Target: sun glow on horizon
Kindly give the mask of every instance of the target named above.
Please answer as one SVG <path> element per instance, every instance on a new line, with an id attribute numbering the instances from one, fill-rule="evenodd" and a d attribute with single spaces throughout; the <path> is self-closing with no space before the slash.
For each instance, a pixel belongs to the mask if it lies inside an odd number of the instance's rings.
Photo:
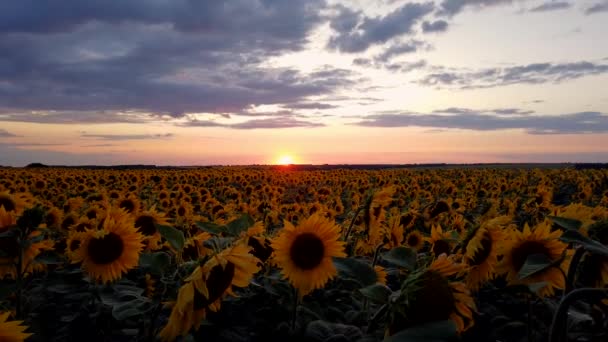
<path id="1" fill-rule="evenodd" d="M 282 155 L 281 155 L 277 158 L 275 163 L 278 165 L 286 165 L 295 164 L 295 160 L 292 155 L 284 154 Z"/>

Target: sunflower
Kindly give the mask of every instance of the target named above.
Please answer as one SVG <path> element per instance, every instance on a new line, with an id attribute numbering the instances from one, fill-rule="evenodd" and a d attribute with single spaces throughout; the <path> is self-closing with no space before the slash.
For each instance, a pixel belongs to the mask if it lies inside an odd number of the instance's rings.
<path id="1" fill-rule="evenodd" d="M 131 213 L 137 213 L 140 207 L 140 202 L 136 195 L 129 194 L 127 195 L 122 196 L 116 200 L 116 205 L 117 203 L 118 207 L 124 209 L 126 212 Z"/>
<path id="2" fill-rule="evenodd" d="M 178 336 L 187 334 L 192 328 L 198 329 L 208 310 L 216 312 L 220 309 L 221 301 L 228 294 L 233 295 L 232 286 L 243 287 L 248 286 L 252 277 L 260 269 L 257 265 L 259 260 L 250 254 L 250 249 L 241 243 L 224 250 L 210 259 L 203 265 L 196 268 L 190 276 L 185 279 L 185 284 L 178 290 L 178 297 L 170 315 L 168 323 L 158 335 L 164 341 L 174 341 Z"/>
<path id="3" fill-rule="evenodd" d="M 456 325 L 459 332 L 463 332 L 473 325 L 473 311 L 477 309 L 467 287 L 463 282 L 450 280 L 449 277 L 460 275 L 466 271 L 466 265 L 455 263 L 443 253 L 426 269 L 416 272 L 409 276 L 403 284 L 401 291 L 400 303 L 404 306 L 399 305 L 393 309 L 392 321 L 389 325 L 388 334 L 392 335 L 399 331 L 409 327 L 437 321 L 451 319 Z"/>
<path id="4" fill-rule="evenodd" d="M 297 289 L 300 296 L 304 296 L 315 289 L 321 288 L 332 278 L 336 275 L 337 271 L 332 261 L 332 257 L 345 257 L 344 242 L 340 241 L 340 227 L 316 213 L 295 227 L 287 221 L 283 222 L 285 226 L 277 237 L 272 240 L 272 247 L 275 252 L 276 262 L 282 270 L 282 274 Z"/>
<path id="5" fill-rule="evenodd" d="M 481 285 L 487 281 L 493 279 L 495 275 L 495 271 L 498 261 L 498 247 L 502 242 L 504 238 L 503 227 L 511 221 L 510 216 L 503 216 L 489 221 L 480 227 L 469 241 L 466 247 L 464 258 L 464 262 L 471 267 L 467 279 L 467 286 L 474 291 L 478 290 Z"/>
<path id="6" fill-rule="evenodd" d="M 433 225 L 431 229 L 431 236 L 425 240 L 431 244 L 431 250 L 434 254 L 436 256 L 446 253 L 449 254 L 453 246 L 453 239 L 451 234 L 447 231 L 444 232 L 440 225 Z"/>
<path id="7" fill-rule="evenodd" d="M 23 321 L 8 321 L 9 312 L 0 313 L 0 341 L 13 342 L 18 342 L 23 341 L 29 337 L 34 334 L 23 332 L 29 327 L 25 326 L 22 326 Z"/>
<path id="8" fill-rule="evenodd" d="M 542 297 L 553 295 L 555 289 L 563 289 L 565 282 L 561 270 L 556 267 L 550 267 L 542 271 L 523 279 L 519 279 L 518 274 L 529 256 L 539 254 L 543 256 L 548 260 L 552 262 L 558 261 L 561 257 L 567 245 L 558 240 L 562 233 L 559 229 L 551 233 L 551 222 L 544 221 L 531 230 L 527 223 L 522 232 L 514 229 L 510 231 L 508 238 L 504 245 L 503 258 L 499 267 L 500 273 L 506 274 L 509 284 L 528 284 L 546 282 L 547 284 L 537 293 Z"/>
<path id="9" fill-rule="evenodd" d="M 3 191 L 5 192 L 0 192 L 0 207 L 4 207 L 7 212 L 14 212 L 19 215 L 24 210 L 28 203 L 28 197 L 24 194 L 15 194 L 11 195 L 11 193 L 7 191 Z"/>
<path id="10" fill-rule="evenodd" d="M 100 230 L 87 230 L 87 235 L 83 240 L 77 253 L 80 254 L 75 258 L 82 260 L 82 268 L 95 280 L 107 283 L 119 279 L 123 273 L 137 266 L 139 261 L 139 255 L 143 247 L 143 235 L 135 230 L 133 218 L 127 214 L 123 215 L 113 214 L 114 215 L 106 217 Z"/>
<path id="11" fill-rule="evenodd" d="M 81 246 L 83 241 L 88 234 L 86 232 L 70 231 L 66 240 L 65 254 L 72 263 L 77 263 L 82 262 L 82 253 L 78 252 Z"/>
<path id="12" fill-rule="evenodd" d="M 156 211 L 154 206 L 150 210 L 140 211 L 135 218 L 134 226 L 138 229 L 139 232 L 143 234 L 144 238 L 144 243 L 146 247 L 146 250 L 150 251 L 160 249 L 161 245 L 160 246 L 161 236 L 157 228 L 157 225 L 167 225 L 169 223 L 163 214 Z"/>
<path id="13" fill-rule="evenodd" d="M 374 270 L 376 274 L 376 282 L 381 284 L 386 285 L 387 279 L 386 281 L 387 273 L 383 266 L 376 265 L 375 267 L 374 265 Z"/>
<path id="14" fill-rule="evenodd" d="M 604 287 L 608 285 L 608 257 L 602 255 L 586 253 L 584 256 L 579 267 L 579 273 L 578 278 L 583 284 L 587 286 Z M 588 231 L 589 237 L 603 244 L 608 246 L 608 220 L 601 220 L 589 227 Z"/>
<path id="15" fill-rule="evenodd" d="M 406 237 L 404 242 L 406 246 L 413 249 L 417 251 L 421 249 L 423 247 L 425 240 L 423 236 L 419 231 L 415 230 L 412 230 Z"/>

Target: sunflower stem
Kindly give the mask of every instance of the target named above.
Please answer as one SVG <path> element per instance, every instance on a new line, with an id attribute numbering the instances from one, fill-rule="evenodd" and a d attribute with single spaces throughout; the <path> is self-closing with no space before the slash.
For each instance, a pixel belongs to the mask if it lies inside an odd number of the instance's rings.
<path id="1" fill-rule="evenodd" d="M 20 320 L 22 317 L 22 298 L 23 276 L 22 270 L 23 262 L 24 244 L 23 239 L 19 238 L 19 251 L 17 263 L 16 268 L 16 317 Z"/>
<path id="2" fill-rule="evenodd" d="M 356 219 L 360 213 L 363 208 L 363 206 L 359 206 L 355 212 L 355 213 L 352 219 L 344 237 L 344 241 L 348 243 L 348 240 L 354 226 Z"/>
<path id="3" fill-rule="evenodd" d="M 562 342 L 567 341 L 567 327 L 568 313 L 570 305 L 581 299 L 589 299 L 598 300 L 608 296 L 608 289 L 594 288 L 580 288 L 574 290 L 562 297 L 559 305 L 554 315 L 550 330 L 549 342 Z"/>
<path id="4" fill-rule="evenodd" d="M 294 300 L 294 304 L 293 308 L 292 317 L 291 328 L 292 332 L 295 332 L 296 328 L 297 316 L 297 311 L 299 303 L 299 297 L 297 288 L 294 287 L 293 290 Z"/>
<path id="5" fill-rule="evenodd" d="M 570 293 L 574 288 L 574 284 L 577 268 L 580 262 L 585 251 L 580 245 L 576 250 L 571 260 L 566 278 L 566 282 L 565 293 L 566 294 Z"/>

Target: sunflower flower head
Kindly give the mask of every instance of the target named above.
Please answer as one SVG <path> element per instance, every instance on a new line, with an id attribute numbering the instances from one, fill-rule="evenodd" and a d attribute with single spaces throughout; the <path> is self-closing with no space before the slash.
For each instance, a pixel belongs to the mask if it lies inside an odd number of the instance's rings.
<path id="1" fill-rule="evenodd" d="M 275 261 L 282 270 L 282 274 L 298 291 L 300 298 L 316 289 L 324 287 L 326 283 L 336 275 L 337 271 L 332 261 L 332 257 L 345 257 L 344 242 L 340 241 L 340 228 L 333 221 L 329 221 L 319 214 L 315 214 L 299 223 L 297 227 L 286 221 L 285 226 L 277 237 L 273 239 L 271 246 L 275 253 Z"/>

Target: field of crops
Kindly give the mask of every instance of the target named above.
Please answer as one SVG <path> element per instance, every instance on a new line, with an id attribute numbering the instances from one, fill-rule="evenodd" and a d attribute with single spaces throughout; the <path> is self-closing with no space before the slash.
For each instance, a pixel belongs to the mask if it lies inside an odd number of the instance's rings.
<path id="1" fill-rule="evenodd" d="M 229 167 L 185 170 L 156 170 L 0 169 L 0 341 L 131 341 L 135 340 L 232 341 L 568 341 L 608 341 L 608 170 L 545 169 L 541 170 L 493 169 L 295 171 L 263 168 Z"/>

